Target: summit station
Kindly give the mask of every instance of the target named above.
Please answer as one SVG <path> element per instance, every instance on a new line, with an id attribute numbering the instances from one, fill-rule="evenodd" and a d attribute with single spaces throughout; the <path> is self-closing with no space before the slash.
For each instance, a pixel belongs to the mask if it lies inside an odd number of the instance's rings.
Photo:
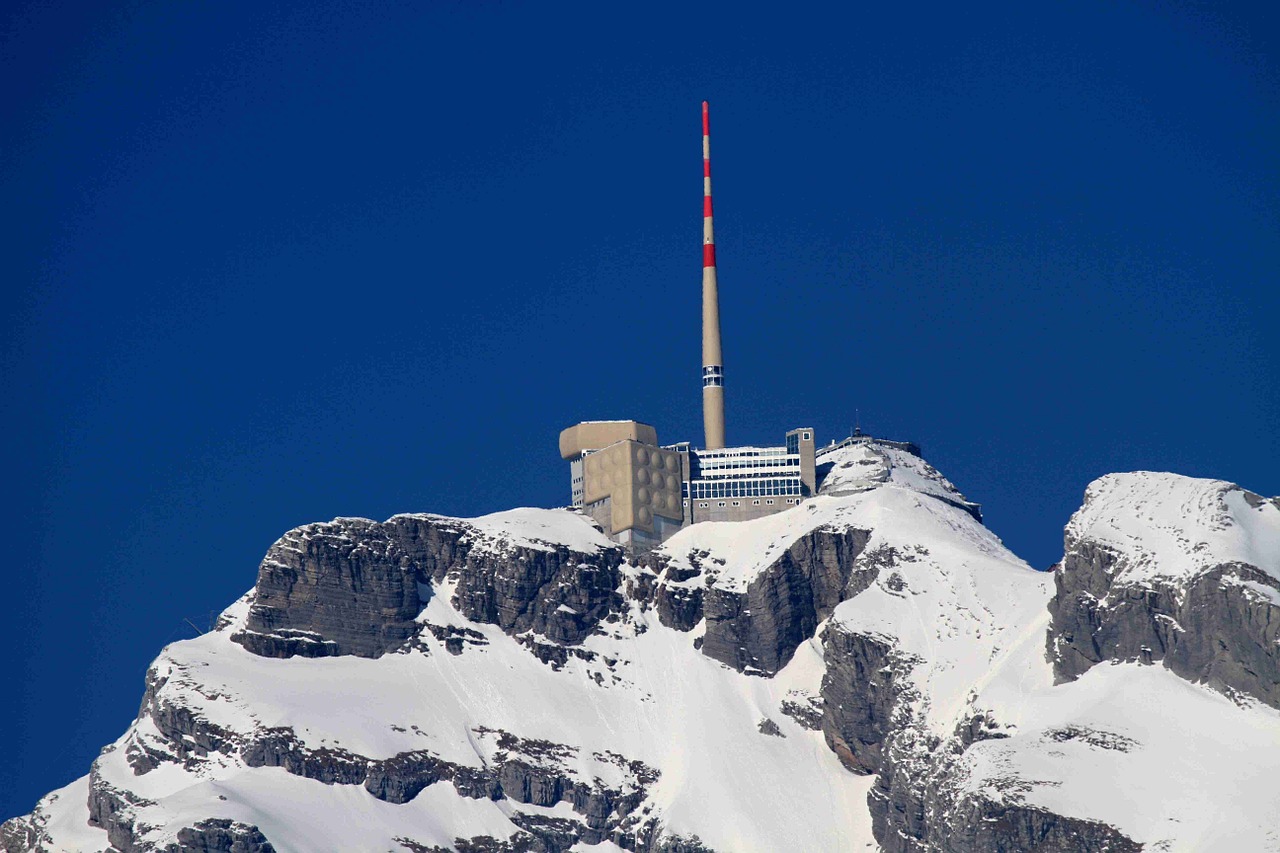
<path id="1" fill-rule="evenodd" d="M 657 546 L 682 528 L 704 521 L 746 521 L 794 507 L 817 492 L 826 454 L 855 442 L 884 444 L 919 455 L 916 444 L 876 439 L 857 430 L 845 440 L 817 450 L 812 426 L 787 429 L 782 446 L 726 446 L 724 384 L 711 181 L 709 106 L 702 102 L 703 189 L 702 376 L 704 447 L 696 448 L 689 441 L 660 446 L 655 427 L 637 420 L 585 421 L 562 430 L 559 440 L 560 455 L 570 463 L 572 504 L 591 516 L 611 539 L 641 552 Z"/>

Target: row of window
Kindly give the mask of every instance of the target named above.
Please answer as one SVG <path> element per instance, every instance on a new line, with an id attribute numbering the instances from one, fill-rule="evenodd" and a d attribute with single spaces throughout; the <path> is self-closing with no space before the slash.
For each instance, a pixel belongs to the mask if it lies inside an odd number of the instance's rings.
<path id="1" fill-rule="evenodd" d="M 700 460 L 713 462 L 719 460 L 745 458 L 773 457 L 786 455 L 787 451 L 784 447 L 771 447 L 769 448 L 741 448 L 714 450 L 699 450 L 694 453 Z"/>
<path id="2" fill-rule="evenodd" d="M 791 478 L 706 480 L 697 480 L 683 484 L 684 497 L 699 500 L 703 499 L 745 497 L 749 498 L 773 496 L 798 495 L 801 493 L 801 483 L 799 477 Z"/>
<path id="3" fill-rule="evenodd" d="M 759 479 L 768 478 L 784 478 L 791 479 L 800 477 L 801 471 L 797 465 L 773 469 L 760 469 L 728 472 L 706 471 L 699 471 L 694 475 L 693 480 L 722 481 L 735 481 L 748 482 Z"/>
<path id="4" fill-rule="evenodd" d="M 704 471 L 709 470 L 742 469 L 746 468 L 800 466 L 800 459 L 798 455 L 792 456 L 779 455 L 775 457 L 762 457 L 736 458 L 721 460 L 699 460 L 697 468 Z"/>
<path id="5" fill-rule="evenodd" d="M 799 504 L 799 498 L 787 498 L 785 500 L 788 505 Z M 771 506 L 775 504 L 775 498 L 764 499 L 764 505 Z M 735 500 L 728 502 L 730 506 L 735 507 L 741 506 L 741 501 Z M 699 508 L 704 509 L 709 509 L 709 502 L 699 502 Z M 718 501 L 716 504 L 717 508 L 723 508 L 727 505 L 725 501 Z M 753 506 L 761 506 L 761 499 L 756 499 L 751 502 Z M 683 505 L 686 509 L 689 505 L 689 500 L 684 500 Z"/>

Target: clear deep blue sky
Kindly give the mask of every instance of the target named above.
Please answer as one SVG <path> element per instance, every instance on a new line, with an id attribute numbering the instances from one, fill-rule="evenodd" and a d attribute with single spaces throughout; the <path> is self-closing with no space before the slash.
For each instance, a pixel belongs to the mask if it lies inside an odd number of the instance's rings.
<path id="1" fill-rule="evenodd" d="M 568 472 L 555 451 L 558 430 L 580 419 L 635 417 L 655 424 L 663 441 L 700 440 L 700 101 L 711 101 L 729 443 L 777 443 L 788 426 L 813 425 L 821 442 L 847 434 L 857 408 L 869 432 L 921 442 L 928 458 L 986 510 L 989 525 L 1035 567 L 1060 557 L 1062 528 L 1091 478 L 1116 470 L 1157 469 L 1229 479 L 1270 495 L 1280 493 L 1280 287 L 1280 123 L 1276 13 L 1260 5 L 1088 2 L 846 6 L 834 16 L 797 7 L 507 4 L 225 3 L 20 4 L 0 13 L 0 180 L 4 461 L 9 487 L 0 650 L 0 819 L 30 810 L 38 796 L 79 776 L 136 713 L 148 661 L 249 588 L 266 547 L 292 525 L 339 516 L 431 511 L 462 515 L 568 501 Z"/>

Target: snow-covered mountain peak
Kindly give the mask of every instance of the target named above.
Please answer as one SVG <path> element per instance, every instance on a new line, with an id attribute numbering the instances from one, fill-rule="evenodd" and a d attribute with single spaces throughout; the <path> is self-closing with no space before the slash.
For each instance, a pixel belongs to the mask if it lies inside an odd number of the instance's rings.
<path id="1" fill-rule="evenodd" d="M 923 458 L 905 450 L 888 444 L 868 440 L 837 448 L 818 455 L 818 466 L 820 479 L 819 494 L 834 496 L 852 494 L 890 483 L 934 497 L 964 509 L 981 521 L 979 505 L 970 501 L 944 476 Z"/>
<path id="2" fill-rule="evenodd" d="M 1255 566 L 1280 581 L 1280 500 L 1268 500 L 1225 481 L 1193 478 L 1167 473 L 1142 471 L 1107 475 L 1089 484 L 1082 507 L 1073 515 L 1067 527 L 1067 540 L 1088 542 L 1114 550 L 1118 556 L 1115 582 L 1134 582 L 1191 575 L 1222 564 L 1237 562 Z"/>
<path id="3" fill-rule="evenodd" d="M 746 523 L 706 522 L 682 530 L 656 550 L 655 558 L 698 580 L 671 582 L 702 584 L 740 593 L 800 541 L 818 530 L 837 531 L 858 530 L 875 531 L 878 546 L 936 547 L 955 538 L 964 542 L 959 547 L 1000 555 L 1025 568 L 981 522 L 977 504 L 967 500 L 961 492 L 925 460 L 903 450 L 867 442 L 839 448 L 822 456 L 818 495 L 793 508 Z"/>
<path id="4" fill-rule="evenodd" d="M 305 525 L 283 535 L 262 560 L 254 588 L 224 612 L 214 632 L 166 647 L 150 669 L 139 717 L 82 779 L 45 797 L 31 814 L 0 825 L 4 853 L 40 851 L 258 853 L 329 850 L 496 853 L 708 853 L 712 851 L 876 849 L 899 853 L 1033 849 L 1043 853 L 1274 849 L 1280 836 L 1280 747 L 1280 590 L 1274 561 L 1279 505 L 1224 483 L 1145 473 L 1102 478 L 1070 522 L 1060 570 L 1038 573 L 1006 549 L 967 499 L 927 462 L 899 447 L 857 442 L 820 456 L 821 493 L 792 509 L 751 522 L 694 525 L 651 554 L 629 554 L 574 510 L 517 509 L 468 520 L 421 513 Z"/>

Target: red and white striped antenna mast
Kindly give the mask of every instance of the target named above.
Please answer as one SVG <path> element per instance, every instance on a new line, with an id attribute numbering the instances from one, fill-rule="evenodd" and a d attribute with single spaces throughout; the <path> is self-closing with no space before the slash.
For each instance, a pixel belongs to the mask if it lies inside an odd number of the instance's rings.
<path id="1" fill-rule="evenodd" d="M 725 445 L 725 429 L 723 371 L 718 300 L 718 288 L 714 236 L 711 183 L 708 103 L 704 100 L 702 107 L 703 152 L 704 170 L 704 221 L 702 311 L 703 322 L 702 337 L 703 368 L 702 373 L 705 445 L 706 449 L 722 449 Z"/>

